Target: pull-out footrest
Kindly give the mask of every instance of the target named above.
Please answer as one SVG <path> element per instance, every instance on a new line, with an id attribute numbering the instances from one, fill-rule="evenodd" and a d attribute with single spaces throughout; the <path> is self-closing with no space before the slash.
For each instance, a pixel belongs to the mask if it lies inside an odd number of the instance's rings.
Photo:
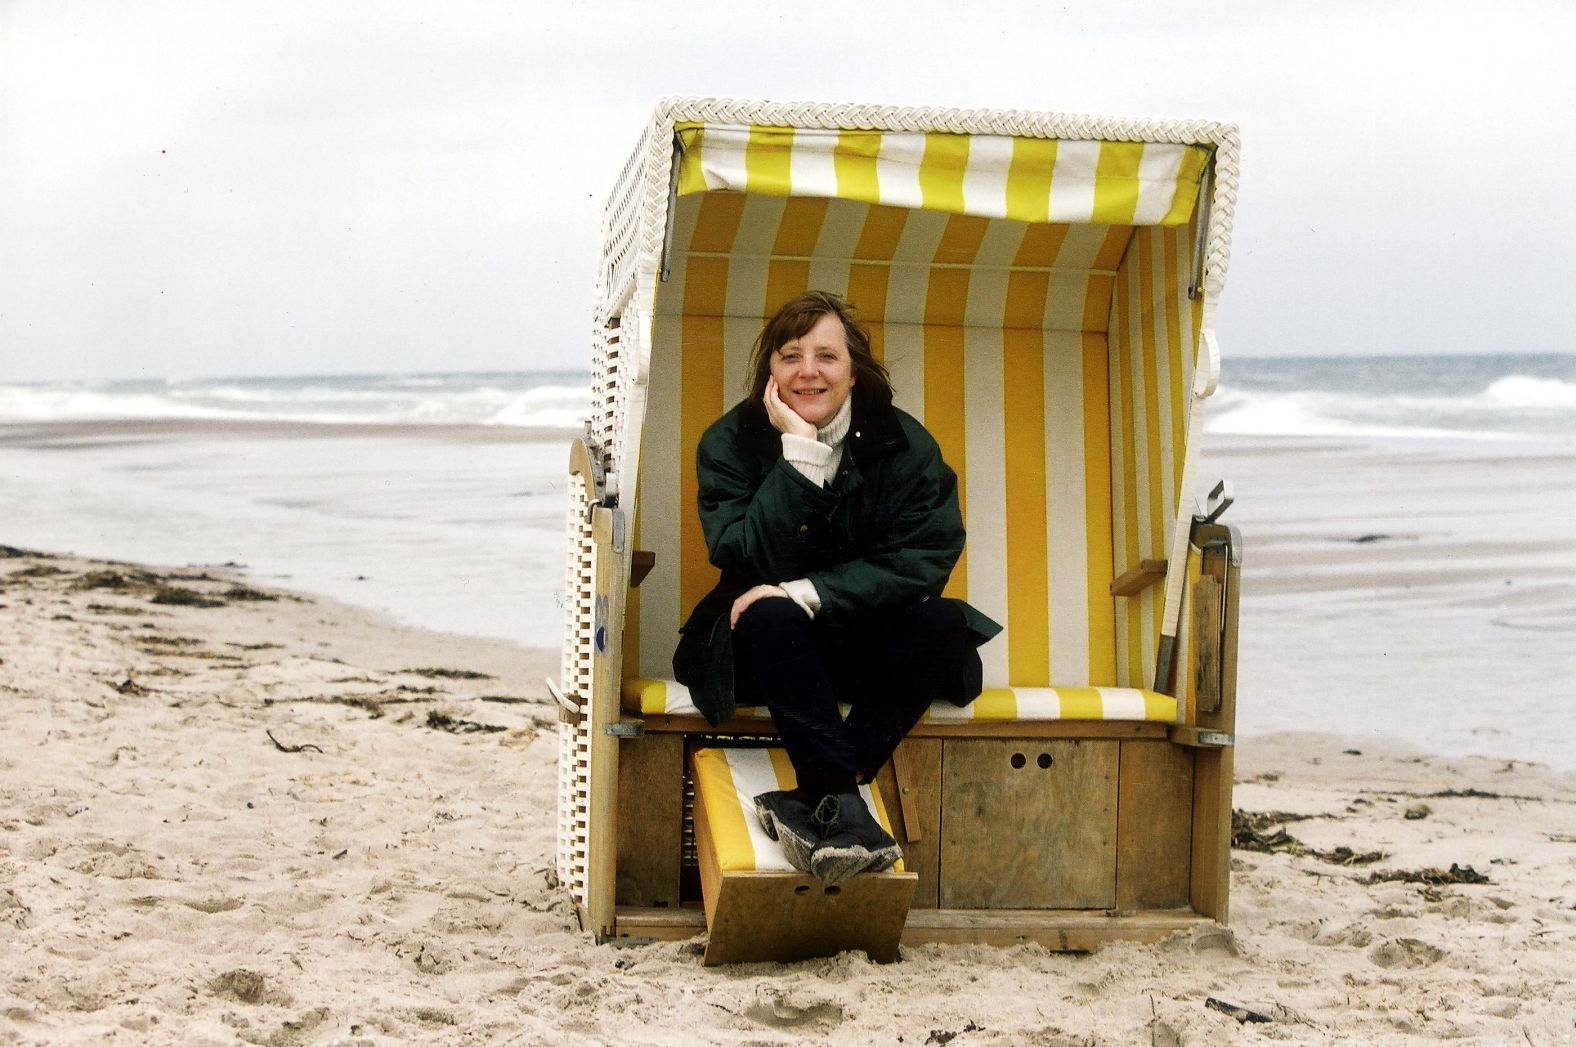
<path id="1" fill-rule="evenodd" d="M 752 798 L 762 792 L 795 787 L 792 767 L 782 749 L 718 748 L 696 750 L 692 763 L 695 797 L 694 824 L 708 934 L 705 965 L 767 960 L 792 961 L 859 948 L 879 963 L 894 960 L 918 877 L 897 865 L 888 872 L 859 874 L 834 887 L 790 867 L 779 843 L 768 837 L 756 818 Z M 861 792 L 878 820 L 890 833 L 891 824 L 877 791 L 862 786 Z"/>

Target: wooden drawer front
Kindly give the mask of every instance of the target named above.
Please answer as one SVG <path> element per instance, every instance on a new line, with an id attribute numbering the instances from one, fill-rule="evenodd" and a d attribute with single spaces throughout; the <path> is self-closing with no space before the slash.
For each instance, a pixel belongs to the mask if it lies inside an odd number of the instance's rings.
<path id="1" fill-rule="evenodd" d="M 1120 742 L 1107 740 L 950 739 L 943 742 L 940 904 L 942 908 L 1111 908 L 1116 904 L 1117 778 Z"/>

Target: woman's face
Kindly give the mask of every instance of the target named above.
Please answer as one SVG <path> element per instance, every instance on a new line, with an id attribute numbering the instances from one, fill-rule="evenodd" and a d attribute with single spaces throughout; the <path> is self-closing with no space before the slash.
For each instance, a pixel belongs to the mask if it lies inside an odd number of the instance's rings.
<path id="1" fill-rule="evenodd" d="M 829 423 L 842 408 L 854 384 L 854 376 L 843 323 L 835 314 L 827 313 L 802 337 L 788 341 L 771 356 L 771 372 L 783 402 L 804 420 L 820 428 Z"/>

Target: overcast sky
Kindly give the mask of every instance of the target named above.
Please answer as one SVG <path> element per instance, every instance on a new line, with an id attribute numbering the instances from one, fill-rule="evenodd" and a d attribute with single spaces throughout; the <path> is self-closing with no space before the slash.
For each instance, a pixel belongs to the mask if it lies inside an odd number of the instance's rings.
<path id="1" fill-rule="evenodd" d="M 1576 5 L 1567 3 L 1095 2 L 710 3 L 351 0 L 0 0 L 0 381 L 586 367 L 601 206 L 657 97 L 677 94 L 996 107 L 1237 121 L 1243 131 L 1242 187 L 1219 333 L 1227 355 L 1576 351 Z"/>

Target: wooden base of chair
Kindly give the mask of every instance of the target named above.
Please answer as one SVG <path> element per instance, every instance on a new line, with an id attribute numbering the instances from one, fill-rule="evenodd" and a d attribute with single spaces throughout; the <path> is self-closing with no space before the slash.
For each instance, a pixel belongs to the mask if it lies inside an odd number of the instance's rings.
<path id="1" fill-rule="evenodd" d="M 1217 922 L 1187 909 L 1151 911 L 1110 915 L 1096 911 L 1074 910 L 936 910 L 910 910 L 901 934 L 901 945 L 911 947 L 926 943 L 1011 945 L 1029 941 L 1057 951 L 1089 952 L 1101 944 L 1114 941 L 1154 942 L 1180 930 L 1218 928 Z M 706 933 L 706 917 L 700 908 L 652 908 L 620 907 L 617 911 L 617 932 L 620 937 L 682 940 Z"/>
<path id="2" fill-rule="evenodd" d="M 834 887 L 798 872 L 722 870 L 702 794 L 697 792 L 694 827 L 708 941 L 703 958 L 704 966 L 757 961 L 787 962 L 835 954 L 852 949 L 865 951 L 874 962 L 895 962 L 905 920 L 919 879 L 914 873 L 859 874 Z"/>
<path id="3" fill-rule="evenodd" d="M 707 939 L 703 965 L 759 961 L 787 962 L 832 955 L 851 949 L 865 951 L 875 963 L 895 962 L 917 879 L 914 873 L 863 874 L 834 887 L 802 874 L 773 872 L 729 872 L 702 886 L 707 898 Z"/>

